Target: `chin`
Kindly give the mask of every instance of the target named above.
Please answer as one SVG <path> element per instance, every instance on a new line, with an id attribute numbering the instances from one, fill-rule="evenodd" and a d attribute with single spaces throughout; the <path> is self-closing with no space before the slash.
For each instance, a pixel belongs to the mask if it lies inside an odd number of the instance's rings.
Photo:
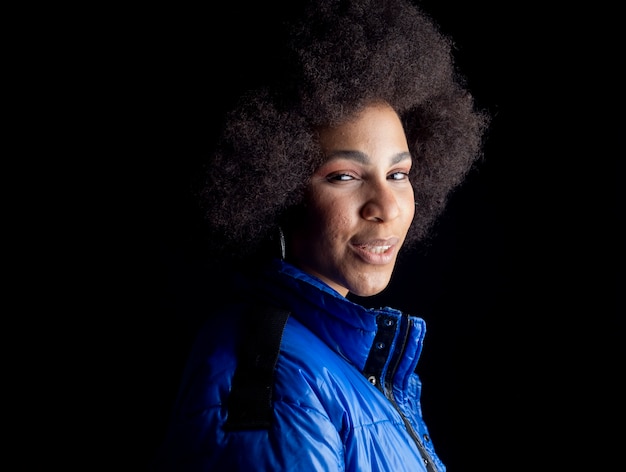
<path id="1" fill-rule="evenodd" d="M 377 295 L 387 288 L 390 279 L 386 278 L 385 280 L 376 280 L 369 283 L 360 283 L 356 284 L 349 289 L 349 292 L 356 296 L 363 297 L 368 297 Z"/>
<path id="2" fill-rule="evenodd" d="M 378 290 L 358 291 L 356 290 L 352 291 L 352 289 L 349 293 L 356 296 L 365 298 L 366 297 L 371 297 L 377 295 L 382 292 L 385 288 Z"/>

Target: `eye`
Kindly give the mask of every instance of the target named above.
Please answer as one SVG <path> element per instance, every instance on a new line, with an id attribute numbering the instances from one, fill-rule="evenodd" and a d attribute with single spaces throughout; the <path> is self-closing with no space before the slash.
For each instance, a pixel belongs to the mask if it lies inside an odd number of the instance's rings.
<path id="1" fill-rule="evenodd" d="M 340 182 L 354 180 L 355 178 L 353 175 L 345 173 L 340 173 L 336 174 L 332 174 L 327 177 L 328 182 Z"/>
<path id="2" fill-rule="evenodd" d="M 393 172 L 387 177 L 391 180 L 408 180 L 409 176 L 409 172 L 403 172 L 397 171 L 399 172 Z"/>

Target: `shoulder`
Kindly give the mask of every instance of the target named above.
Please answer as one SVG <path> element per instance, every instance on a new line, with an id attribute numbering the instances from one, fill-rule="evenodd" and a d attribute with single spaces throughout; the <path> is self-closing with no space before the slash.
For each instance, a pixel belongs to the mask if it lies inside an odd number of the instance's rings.
<path id="1" fill-rule="evenodd" d="M 359 404 L 376 402 L 376 392 L 357 367 L 350 362 L 336 350 L 329 346 L 292 316 L 288 322 L 283 335 L 280 355 L 276 366 L 274 386 L 275 390 L 274 399 L 279 411 L 283 408 L 294 411 L 305 412 L 309 419 L 316 417 L 321 422 L 327 422 L 333 425 L 336 431 L 344 430 L 346 426 L 345 422 L 347 418 L 356 416 Z"/>

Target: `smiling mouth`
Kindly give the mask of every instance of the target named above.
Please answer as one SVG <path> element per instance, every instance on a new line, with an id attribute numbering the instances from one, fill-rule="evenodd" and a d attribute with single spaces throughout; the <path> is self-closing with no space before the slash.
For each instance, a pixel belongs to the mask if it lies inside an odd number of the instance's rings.
<path id="1" fill-rule="evenodd" d="M 376 265 L 387 264 L 393 261 L 396 253 L 396 247 L 399 243 L 399 239 L 395 237 L 387 239 L 379 239 L 353 243 L 352 247 L 364 262 Z"/>
<path id="2" fill-rule="evenodd" d="M 364 250 L 374 254 L 381 254 L 386 252 L 392 246 L 390 245 L 386 245 L 382 246 L 359 246 Z"/>
<path id="3" fill-rule="evenodd" d="M 359 241 L 354 241 L 353 244 L 356 248 L 377 254 L 381 254 L 387 251 L 392 247 L 399 243 L 399 239 L 395 237 L 384 239 L 375 239 Z"/>

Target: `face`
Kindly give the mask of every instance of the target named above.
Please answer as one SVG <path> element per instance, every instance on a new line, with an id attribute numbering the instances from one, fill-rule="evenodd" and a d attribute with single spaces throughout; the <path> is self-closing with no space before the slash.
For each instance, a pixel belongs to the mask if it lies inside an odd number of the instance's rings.
<path id="1" fill-rule="evenodd" d="M 295 230 L 289 241 L 288 253 L 291 261 L 303 270 L 317 277 L 344 296 L 350 293 L 360 296 L 370 296 L 381 292 L 389 283 L 400 247 L 403 243 L 415 211 L 413 190 L 408 177 L 412 162 L 403 128 L 395 111 L 385 103 L 368 107 L 353 119 L 335 127 L 323 129 L 320 134 L 320 143 L 327 161 L 312 175 L 307 194 L 305 223 Z"/>

